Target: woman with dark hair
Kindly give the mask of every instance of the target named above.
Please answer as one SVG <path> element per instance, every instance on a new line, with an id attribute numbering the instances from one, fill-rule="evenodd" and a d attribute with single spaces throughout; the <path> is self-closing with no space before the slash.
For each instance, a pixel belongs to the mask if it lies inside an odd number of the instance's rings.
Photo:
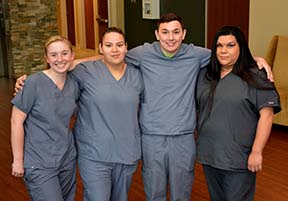
<path id="1" fill-rule="evenodd" d="M 231 26 L 225 26 L 217 32 L 212 45 L 212 51 L 211 60 L 208 66 L 200 71 L 197 86 L 198 122 L 198 160 L 203 166 L 208 186 L 210 196 L 212 201 L 247 201 L 253 200 L 254 196 L 256 180 L 256 172 L 261 171 L 263 158 L 262 153 L 265 145 L 269 137 L 272 125 L 273 115 L 281 110 L 279 101 L 279 97 L 274 85 L 268 81 L 265 72 L 258 69 L 257 65 L 251 54 L 244 36 L 242 32 L 239 28 Z"/>
<path id="2" fill-rule="evenodd" d="M 141 157 L 141 136 L 138 121 L 138 114 L 140 102 L 140 97 L 144 88 L 141 75 L 138 69 L 126 64 L 124 60 L 127 50 L 127 45 L 125 40 L 125 36 L 121 29 L 114 27 L 110 27 L 104 33 L 98 49 L 103 56 L 101 60 L 84 62 L 78 65 L 74 70 L 70 72 L 71 77 L 78 82 L 81 93 L 79 100 L 79 108 L 75 125 L 74 130 L 78 154 L 78 162 L 80 173 L 84 187 L 84 201 L 127 201 L 129 188 L 132 180 L 132 176 L 136 169 L 138 161 Z"/>

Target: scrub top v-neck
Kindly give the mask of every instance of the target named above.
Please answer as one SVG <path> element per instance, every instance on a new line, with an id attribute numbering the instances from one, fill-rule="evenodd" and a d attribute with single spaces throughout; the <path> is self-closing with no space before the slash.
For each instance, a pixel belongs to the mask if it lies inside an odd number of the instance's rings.
<path id="1" fill-rule="evenodd" d="M 138 114 L 140 99 L 143 89 L 143 84 L 140 72 L 128 64 L 122 77 L 118 81 L 110 72 L 102 61 L 94 61 L 92 62 L 84 62 L 79 65 L 71 72 L 71 76 L 77 81 L 80 87 L 81 93 L 79 100 L 79 109 L 75 126 L 75 133 L 78 149 L 79 158 L 83 157 L 92 160 L 104 162 L 109 162 L 127 164 L 134 164 L 141 157 L 140 132 L 138 122 Z"/>
<path id="2" fill-rule="evenodd" d="M 76 149 L 75 151 L 73 136 L 70 131 L 69 124 L 76 107 L 76 103 L 79 93 L 78 84 L 68 76 L 67 76 L 64 87 L 61 91 L 48 76 L 42 72 L 38 72 L 28 77 L 25 82 L 24 88 L 12 99 L 11 103 L 22 111 L 27 114 L 24 124 L 25 135 L 24 146 L 24 167 L 52 168 L 56 168 L 63 163 L 64 160 L 72 160 L 76 155 Z"/>
<path id="3" fill-rule="evenodd" d="M 203 164 L 226 170 L 248 171 L 247 166 L 248 157 L 251 151 L 255 137 L 259 115 L 259 111 L 264 107 L 272 107 L 276 113 L 280 109 L 280 105 L 279 98 L 275 90 L 263 90 L 252 87 L 238 76 L 231 72 L 218 81 L 213 100 L 213 105 L 208 119 L 205 119 L 208 108 L 208 100 L 210 88 L 210 83 L 205 77 L 207 69 L 200 70 L 197 86 L 198 118 L 198 123 L 200 127 L 198 131 L 198 161 Z M 267 74 L 259 73 L 258 77 L 263 76 Z"/>

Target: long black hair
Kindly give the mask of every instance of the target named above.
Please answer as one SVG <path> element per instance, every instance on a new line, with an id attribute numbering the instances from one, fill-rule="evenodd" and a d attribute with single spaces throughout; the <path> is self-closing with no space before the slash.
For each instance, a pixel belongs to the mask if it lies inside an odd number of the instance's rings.
<path id="1" fill-rule="evenodd" d="M 239 56 L 233 68 L 233 72 L 244 80 L 250 85 L 255 86 L 253 87 L 258 87 L 253 78 L 249 69 L 254 68 L 258 68 L 256 63 L 250 51 L 244 35 L 242 31 L 238 27 L 232 26 L 224 26 L 217 32 L 213 40 L 212 47 L 212 51 L 210 63 L 207 69 L 207 79 L 211 81 L 215 81 L 216 82 L 212 84 L 217 84 L 220 79 L 221 75 L 221 65 L 218 60 L 217 57 L 217 43 L 220 36 L 224 36 L 231 35 L 235 37 L 240 49 Z"/>
<path id="2" fill-rule="evenodd" d="M 203 122 L 204 123 L 208 118 L 212 109 L 215 90 L 218 83 L 221 78 L 221 65 L 217 57 L 217 44 L 219 36 L 224 36 L 231 35 L 235 37 L 237 42 L 239 45 L 239 56 L 236 62 L 233 67 L 232 72 L 238 76 L 248 84 L 248 85 L 258 89 L 268 90 L 275 89 L 274 84 L 268 81 L 265 73 L 258 70 L 258 66 L 251 53 L 243 33 L 238 27 L 232 26 L 224 26 L 217 32 L 213 40 L 212 47 L 211 59 L 209 64 L 207 67 L 207 71 L 205 77 L 210 83 L 210 89 L 208 97 L 208 108 L 206 116 Z"/>

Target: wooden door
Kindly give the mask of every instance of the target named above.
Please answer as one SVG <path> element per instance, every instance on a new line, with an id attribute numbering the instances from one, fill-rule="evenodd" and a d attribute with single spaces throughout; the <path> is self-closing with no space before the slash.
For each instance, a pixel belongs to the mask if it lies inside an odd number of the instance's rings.
<path id="1" fill-rule="evenodd" d="M 94 19 L 95 21 L 94 15 L 94 11 L 93 0 L 86 0 L 84 1 L 85 13 L 85 26 L 86 32 L 85 30 L 86 38 L 86 48 L 91 49 L 95 49 L 95 40 L 94 23 Z"/>
<path id="2" fill-rule="evenodd" d="M 98 0 L 98 15 L 96 19 L 98 24 L 98 29 L 99 43 L 102 37 L 103 32 L 107 29 L 108 25 L 108 0 Z"/>
<path id="3" fill-rule="evenodd" d="M 75 46 L 76 45 L 75 32 L 75 27 L 74 10 L 74 5 L 73 0 L 66 0 L 66 10 L 67 20 L 67 24 L 68 38 L 72 44 L 73 45 Z"/>
<path id="4" fill-rule="evenodd" d="M 245 36 L 247 41 L 248 41 L 249 31 L 249 9 L 250 1 L 248 0 L 208 0 L 207 11 L 207 48 L 211 48 L 212 43 L 214 36 L 218 29 L 225 25 L 231 25 L 240 27 L 243 32 Z"/>

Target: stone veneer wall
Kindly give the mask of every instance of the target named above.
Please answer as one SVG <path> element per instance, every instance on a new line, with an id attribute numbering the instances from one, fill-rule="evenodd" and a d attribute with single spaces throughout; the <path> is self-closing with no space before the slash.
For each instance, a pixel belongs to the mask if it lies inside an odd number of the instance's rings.
<path id="1" fill-rule="evenodd" d="M 56 0 L 9 0 L 8 6 L 9 8 L 9 17 L 11 40 L 11 51 L 13 66 L 13 77 L 18 77 L 24 74 L 30 74 L 44 69 L 44 65 L 43 54 L 44 54 L 43 47 L 45 41 L 49 36 L 58 34 L 57 23 L 57 19 Z"/>

